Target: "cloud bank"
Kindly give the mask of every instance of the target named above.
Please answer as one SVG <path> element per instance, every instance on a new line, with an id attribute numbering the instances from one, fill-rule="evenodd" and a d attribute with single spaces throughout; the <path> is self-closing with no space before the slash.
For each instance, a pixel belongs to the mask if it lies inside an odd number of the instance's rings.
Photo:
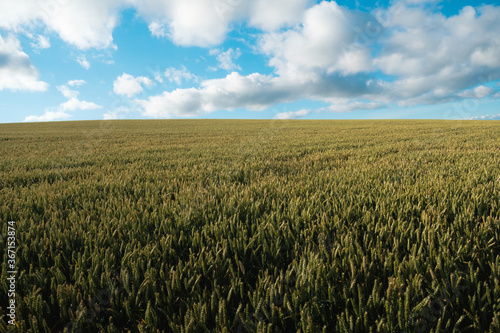
<path id="1" fill-rule="evenodd" d="M 218 79 L 200 80 L 186 68 L 168 68 L 164 74 L 166 79 L 177 84 L 190 81 L 198 83 L 190 88 L 179 88 L 135 100 L 146 117 L 193 117 L 219 110 L 247 109 L 262 110 L 276 104 L 308 99 L 330 104 L 324 110 L 343 112 L 381 108 L 389 105 L 408 106 L 443 103 L 469 98 L 483 99 L 500 97 L 491 83 L 500 78 L 500 7 L 491 5 L 466 6 L 456 15 L 447 17 L 437 10 L 438 0 L 407 0 L 395 3 L 387 8 L 378 8 L 370 12 L 350 9 L 333 1 L 283 0 L 170 0 L 58 0 L 48 1 L 26 0 L 21 2 L 2 1 L 0 27 L 9 31 L 21 31 L 40 25 L 80 50 L 115 48 L 112 33 L 120 22 L 120 13 L 125 9 L 133 9 L 146 23 L 152 36 L 167 39 L 179 46 L 208 48 L 218 61 L 218 67 L 228 72 L 227 76 Z M 14 37 L 0 38 L 0 89 L 43 91 L 49 86 L 38 79 L 38 73 Z M 242 69 L 236 61 L 242 52 L 237 48 L 217 49 L 238 26 L 254 29 L 256 41 L 254 51 L 264 57 L 273 74 L 255 73 L 244 75 L 236 73 Z M 151 79 L 123 74 L 113 82 L 113 92 L 132 98 L 154 84 Z M 33 35 L 34 45 L 41 49 L 51 45 L 42 35 Z M 91 107 L 69 99 L 65 107 Z M 84 55 L 76 59 L 85 69 L 91 66 Z M 154 81 L 164 82 L 159 74 Z"/>

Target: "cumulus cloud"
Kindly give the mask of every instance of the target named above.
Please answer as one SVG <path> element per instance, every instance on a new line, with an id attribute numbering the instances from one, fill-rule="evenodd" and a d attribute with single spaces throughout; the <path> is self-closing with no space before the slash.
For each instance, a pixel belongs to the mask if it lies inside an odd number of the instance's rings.
<path id="1" fill-rule="evenodd" d="M 145 100 L 137 100 L 137 102 L 144 110 L 143 115 L 156 118 L 187 117 L 192 117 L 201 115 L 204 111 L 202 107 L 202 94 L 198 89 L 192 88 L 187 89 L 177 89 L 171 92 L 165 92 L 161 95 L 157 96 L 152 96 Z"/>
<path id="2" fill-rule="evenodd" d="M 371 63 L 370 50 L 367 45 L 360 44 L 356 39 L 357 35 L 352 26 L 366 26 L 369 17 L 365 14 L 352 12 L 334 2 L 323 2 L 309 9 L 305 13 L 301 26 L 284 31 L 264 34 L 259 41 L 259 50 L 270 57 L 269 65 L 276 68 L 278 75 L 300 80 L 308 79 L 313 75 L 320 73 L 350 75 L 371 70 Z"/>
<path id="3" fill-rule="evenodd" d="M 290 100 L 292 92 L 289 87 L 276 81 L 277 79 L 271 75 L 253 74 L 246 77 L 234 72 L 224 78 L 203 81 L 200 88 L 179 89 L 156 96 L 152 96 L 145 100 L 138 100 L 137 103 L 144 109 L 144 115 L 159 118 L 184 117 L 191 117 L 218 110 L 225 109 L 229 110 L 241 107 L 244 107 L 255 110 L 262 110 L 280 100 Z"/>
<path id="4" fill-rule="evenodd" d="M 357 89 L 358 95 L 350 97 L 377 103 L 396 103 L 403 106 L 449 102 L 461 98 L 457 93 L 483 82 L 488 82 L 500 77 L 500 43 L 496 31 L 500 31 L 500 8 L 491 6 L 482 6 L 476 10 L 466 6 L 458 15 L 447 18 L 419 5 L 422 1 L 412 1 L 413 6 L 397 5 L 390 7 L 386 16 L 370 15 L 352 11 L 333 2 L 323 2 L 306 10 L 301 26 L 292 29 L 261 35 L 259 42 L 260 51 L 269 56 L 269 65 L 275 68 L 280 77 L 302 82 L 307 90 L 312 81 L 317 90 L 310 93 L 323 101 L 329 99 L 314 82 L 318 80 L 337 81 L 339 75 L 347 86 L 356 81 L 353 77 L 364 73 L 366 89 Z M 474 96 L 481 98 L 489 94 L 485 88 L 477 88 L 481 91 L 474 91 Z M 353 105 L 332 105 L 335 110 L 350 110 Z M 379 78 L 379 73 L 395 78 L 388 81 Z M 334 98 L 337 88 L 331 91 Z M 355 93 L 356 88 L 349 91 Z"/>
<path id="5" fill-rule="evenodd" d="M 260 0 L 240 0 L 236 1 L 216 0 L 211 1 L 197 0 L 182 0 L 162 1 L 158 0 L 140 1 L 136 0 L 132 2 L 140 15 L 148 20 L 151 33 L 157 37 L 166 37 L 172 40 L 175 44 L 185 46 L 198 46 L 207 47 L 219 45 L 225 40 L 227 34 L 230 30 L 232 22 L 248 21 L 251 26 L 266 30 L 275 30 L 285 26 L 290 26 L 299 22 L 305 7 L 312 1 L 306 0 L 276 0 L 272 1 Z"/>
<path id="6" fill-rule="evenodd" d="M 5 1 L 2 2 L 2 10 L 0 13 L 0 27 L 10 30 L 18 30 L 24 27 L 29 27 L 33 26 L 37 23 L 42 22 L 49 29 L 57 33 L 64 41 L 73 45 L 81 49 L 98 48 L 106 48 L 112 46 L 112 32 L 118 22 L 119 9 L 130 1 L 122 0 L 96 0 L 50 1 L 24 0 L 19 2 Z"/>
<path id="7" fill-rule="evenodd" d="M 149 1 L 132 1 L 140 16 L 144 17 L 149 22 L 149 28 L 152 34 L 157 37 L 167 37 L 172 40 L 175 44 L 183 46 L 195 46 L 208 47 L 220 44 L 223 42 L 229 30 L 229 24 L 243 9 L 238 6 L 234 6 L 226 12 L 222 11 L 217 1 L 185 0 L 175 0 L 169 1 L 151 0 Z"/>
<path id="8" fill-rule="evenodd" d="M 102 107 L 92 102 L 82 101 L 78 99 L 79 92 L 71 89 L 67 86 L 80 86 L 86 82 L 82 80 L 69 80 L 67 85 L 63 85 L 56 87 L 61 93 L 64 97 L 68 99 L 67 101 L 62 103 L 59 107 L 59 111 L 88 110 L 98 109 Z"/>
<path id="9" fill-rule="evenodd" d="M 151 35 L 169 39 L 177 45 L 212 48 L 210 54 L 217 57 L 218 67 L 229 72 L 241 70 L 236 61 L 242 52 L 235 48 L 224 50 L 221 45 L 233 27 L 242 24 L 258 29 L 256 51 L 266 56 L 273 75 L 253 74 L 245 76 L 232 73 L 223 78 L 203 81 L 197 87 L 170 91 L 138 101 L 146 114 L 156 117 L 192 116 L 220 109 L 246 108 L 259 110 L 275 104 L 307 98 L 330 103 L 329 111 L 338 112 L 377 108 L 394 103 L 400 106 L 441 103 L 468 98 L 498 97 L 487 84 L 500 78 L 500 7 L 494 6 L 464 7 L 457 15 L 446 17 L 438 11 L 438 0 L 405 0 L 396 2 L 386 10 L 380 8 L 370 13 L 352 10 L 333 1 L 283 0 L 240 0 L 236 1 L 174 0 L 90 0 L 52 1 L 52 7 L 36 0 L 3 2 L 0 17 L 0 27 L 9 31 L 22 31 L 42 24 L 51 32 L 56 32 L 65 41 L 81 49 L 114 47 L 112 33 L 119 22 L 120 10 L 131 7 L 148 25 Z M 45 90 L 48 85 L 38 81 L 37 73 L 20 47 L 16 46 L 19 68 L 14 75 L 0 75 L 0 89 L 22 86 L 26 90 Z M 124 74 L 115 80 L 113 87 L 115 93 L 132 97 L 154 83 L 150 79 Z M 189 81 L 200 82 L 187 68 L 168 68 L 163 75 L 155 75 L 155 81 L 161 82 L 165 79 L 178 84 Z M 33 37 L 38 48 L 51 44 L 41 37 Z M 77 59 L 84 68 L 89 68 L 91 63 L 83 56 Z M 0 56 L 0 71 L 5 71 L 5 61 L 11 56 Z M 22 78 L 23 83 L 13 83 L 12 77 Z M 65 92 L 70 102 L 72 88 Z"/>
<path id="10" fill-rule="evenodd" d="M 70 118 L 71 116 L 70 114 L 63 111 L 45 111 L 44 115 L 39 116 L 33 115 L 28 116 L 23 120 L 26 122 L 45 122 L 58 120 L 62 120 Z"/>
<path id="11" fill-rule="evenodd" d="M 286 103 L 306 98 L 317 99 L 336 104 L 344 103 L 353 105 L 350 99 L 377 89 L 375 84 L 370 88 L 366 83 L 366 78 L 362 76 L 354 76 L 348 79 L 337 77 L 319 77 L 306 83 L 302 82 L 292 81 L 282 77 L 256 73 L 244 76 L 235 71 L 224 78 L 201 81 L 200 88 L 178 89 L 172 92 L 166 92 L 157 96 L 152 96 L 145 100 L 138 100 L 137 103 L 142 107 L 144 115 L 159 118 L 169 118 L 174 117 L 195 116 L 219 110 L 233 110 L 239 108 L 246 108 L 250 110 L 263 110 L 277 103 Z M 372 104 L 365 104 L 365 108 L 372 108 Z"/>
<path id="12" fill-rule="evenodd" d="M 178 89 L 145 99 L 135 101 L 142 107 L 144 115 L 159 118 L 183 117 L 187 116 L 191 117 L 219 110 L 233 110 L 239 108 L 246 108 L 252 110 L 263 110 L 277 103 L 285 103 L 306 98 L 321 99 L 327 101 L 334 100 L 338 102 L 340 97 L 356 96 L 368 89 L 363 77 L 354 77 L 347 81 L 340 78 L 329 78 L 325 77 L 306 83 L 290 81 L 281 77 L 256 73 L 245 76 L 233 71 L 224 78 L 201 81 L 200 88 Z"/>
<path id="13" fill-rule="evenodd" d="M 102 107 L 92 102 L 83 101 L 79 100 L 75 97 L 72 97 L 67 101 L 61 104 L 60 106 L 60 110 L 64 111 L 85 110 L 89 110 L 98 109 Z"/>
<path id="14" fill-rule="evenodd" d="M 332 105 L 325 109 L 334 112 L 344 112 L 379 109 L 390 103 L 396 103 L 402 106 L 448 102 L 467 97 L 483 98 L 492 94 L 493 90 L 481 84 L 500 78 L 500 66 L 496 52 L 500 52 L 500 39 L 495 32 L 500 30 L 500 8 L 491 6 L 483 6 L 476 9 L 465 7 L 458 15 L 447 18 L 421 5 L 430 1 L 415 1 L 390 9 L 390 19 L 383 19 L 376 13 L 370 14 L 352 11 L 333 2 L 322 2 L 305 10 L 301 18 L 301 23 L 290 28 L 261 34 L 258 40 L 258 50 L 268 56 L 270 66 L 275 69 L 275 75 L 253 74 L 245 77 L 233 72 L 223 79 L 202 81 L 200 88 L 168 92 L 140 102 L 146 114 L 156 117 L 195 115 L 220 109 L 233 109 L 243 107 L 260 110 L 274 104 L 307 98 L 327 102 Z M 212 48 L 210 55 L 219 57 L 220 67 L 229 70 L 237 69 L 230 52 Z M 383 76 L 392 76 L 391 80 L 384 80 Z"/>
<path id="15" fill-rule="evenodd" d="M 230 30 L 232 22 L 249 21 L 250 25 L 260 29 L 271 30 L 298 23 L 305 7 L 309 4 L 310 0 L 276 0 L 272 1 L 258 0 L 240 0 L 236 1 L 216 0 L 211 1 L 203 0 L 149 0 L 145 1 L 133 0 L 60 0 L 50 1 L 24 0 L 20 2 L 3 1 L 0 16 L 0 27 L 10 30 L 17 30 L 41 22 L 49 29 L 57 33 L 64 41 L 81 49 L 114 47 L 112 34 L 115 27 L 119 24 L 120 12 L 123 8 L 134 8 L 139 16 L 146 20 L 153 36 L 170 38 L 176 45 L 209 47 L 221 44 Z"/>
<path id="16" fill-rule="evenodd" d="M 484 81 L 491 81 L 500 77 L 500 38 L 496 32 L 500 30 L 500 7 L 482 6 L 476 9 L 469 7 L 464 7 L 459 14 L 448 18 L 419 7 L 401 7 L 391 20 L 384 22 L 387 32 L 380 41 L 381 51 L 374 59 L 374 64 L 383 74 L 395 76 L 397 80 L 387 84 L 387 94 L 393 100 L 404 106 L 409 105 L 446 102 L 461 97 L 459 92 Z M 481 90 L 465 94 L 480 98 L 486 92 L 485 88 L 477 88 Z"/>
<path id="17" fill-rule="evenodd" d="M 103 107 L 92 102 L 84 101 L 78 99 L 79 92 L 71 89 L 67 86 L 80 86 L 86 82 L 83 80 L 71 80 L 66 83 L 68 84 L 58 86 L 57 89 L 67 100 L 59 105 L 57 108 L 51 108 L 45 109 L 44 114 L 40 116 L 34 115 L 27 116 L 24 120 L 25 122 L 44 121 L 51 121 L 68 119 L 73 115 L 67 111 L 84 110 L 92 110 L 101 108 Z"/>
<path id="18" fill-rule="evenodd" d="M 492 88 L 481 85 L 475 88 L 474 89 L 475 96 L 478 98 L 484 98 L 490 95 L 494 92 L 494 89 Z"/>
<path id="19" fill-rule="evenodd" d="M 48 88 L 48 84 L 38 80 L 39 74 L 38 70 L 32 65 L 30 59 L 27 54 L 23 52 L 19 40 L 13 36 L 8 36 L 4 39 L 0 34 L 0 91 L 4 90 L 25 91 L 46 91 Z"/>
<path id="20" fill-rule="evenodd" d="M 151 22 L 148 27 L 152 35 L 158 38 L 163 37 L 168 37 L 167 29 L 165 25 L 157 22 Z"/>
<path id="21" fill-rule="evenodd" d="M 152 80 L 146 77 L 140 76 L 142 77 L 135 77 L 126 73 L 124 73 L 114 81 L 113 86 L 113 90 L 116 94 L 121 95 L 126 95 L 129 97 L 139 94 L 143 92 L 143 85 L 149 87 L 153 85 Z"/>
<path id="22" fill-rule="evenodd" d="M 490 95 L 494 92 L 494 89 L 483 85 L 481 85 L 473 89 L 466 90 L 460 93 L 458 93 L 458 96 L 465 98 L 476 98 L 481 99 L 486 97 Z"/>
<path id="23" fill-rule="evenodd" d="M 285 26 L 291 26 L 299 23 L 306 7 L 311 2 L 308 0 L 276 0 L 272 1 L 264 0 L 254 0 L 250 10 L 250 23 L 251 25 L 264 30 L 275 30 Z"/>
<path id="24" fill-rule="evenodd" d="M 180 85 L 184 79 L 186 81 L 194 80 L 198 80 L 197 76 L 193 74 L 184 66 L 183 66 L 179 69 L 171 67 L 166 69 L 164 75 L 169 81 L 170 82 L 174 82 L 178 85 Z M 162 80 L 160 76 L 160 79 L 156 78 L 157 81 L 162 82 L 163 82 L 163 78 Z"/>
<path id="25" fill-rule="evenodd" d="M 291 119 L 295 119 L 307 116 L 311 111 L 312 110 L 306 109 L 301 109 L 303 110 L 295 111 L 291 111 L 279 113 L 275 115 L 274 119 L 286 120 Z"/>

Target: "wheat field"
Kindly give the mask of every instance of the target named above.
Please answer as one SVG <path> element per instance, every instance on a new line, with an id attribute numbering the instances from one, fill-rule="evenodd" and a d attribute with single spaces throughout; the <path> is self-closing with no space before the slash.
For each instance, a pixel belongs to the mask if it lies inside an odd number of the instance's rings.
<path id="1" fill-rule="evenodd" d="M 0 289 L 0 331 L 41 332 L 500 332 L 500 121 L 430 121 L 422 120 L 360 121 L 165 120 L 0 124 L 0 206 L 2 271 Z M 7 221 L 15 221 L 17 242 L 16 326 L 7 325 Z"/>

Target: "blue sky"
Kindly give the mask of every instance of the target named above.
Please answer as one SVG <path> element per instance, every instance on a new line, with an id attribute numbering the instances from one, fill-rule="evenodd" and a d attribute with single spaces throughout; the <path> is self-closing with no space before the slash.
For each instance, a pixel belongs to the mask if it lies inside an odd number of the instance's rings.
<path id="1" fill-rule="evenodd" d="M 226 0 L 26 0 L 20 1 L 0 0 L 0 122 L 115 119 L 214 118 L 285 119 L 500 119 L 500 3 L 493 1 L 410 0 L 392 1 Z"/>

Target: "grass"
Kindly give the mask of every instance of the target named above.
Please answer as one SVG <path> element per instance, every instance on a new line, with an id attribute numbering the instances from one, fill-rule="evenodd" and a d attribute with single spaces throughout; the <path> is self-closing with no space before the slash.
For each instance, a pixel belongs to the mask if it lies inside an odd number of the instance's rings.
<path id="1" fill-rule="evenodd" d="M 147 120 L 141 121 L 106 121 L 0 125 L 0 218 L 2 234 L 7 235 L 7 221 L 16 221 L 17 251 L 16 311 L 17 329 L 7 325 L 7 267 L 2 265 L 0 289 L 1 330 L 44 332 L 154 332 L 158 331 L 177 332 L 496 332 L 500 330 L 500 160 L 499 121 L 343 121 Z M 6 237 L 0 238 L 0 257 L 7 262 Z"/>

